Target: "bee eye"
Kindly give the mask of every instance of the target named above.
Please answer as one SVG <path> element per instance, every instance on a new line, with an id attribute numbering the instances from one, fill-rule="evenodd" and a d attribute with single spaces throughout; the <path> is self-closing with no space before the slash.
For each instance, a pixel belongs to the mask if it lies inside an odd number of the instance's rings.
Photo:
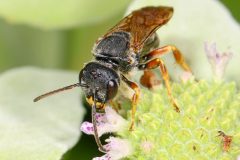
<path id="1" fill-rule="evenodd" d="M 116 81 L 112 80 L 110 80 L 107 85 L 107 100 L 113 99 L 116 94 L 117 94 L 118 88 L 118 83 L 117 85 Z"/>

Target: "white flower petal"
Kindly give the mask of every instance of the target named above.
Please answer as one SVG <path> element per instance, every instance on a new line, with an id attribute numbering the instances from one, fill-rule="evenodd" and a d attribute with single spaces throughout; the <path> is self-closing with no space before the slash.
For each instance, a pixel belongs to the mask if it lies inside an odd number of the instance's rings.
<path id="1" fill-rule="evenodd" d="M 132 146 L 128 140 L 112 137 L 111 137 L 105 141 L 108 142 L 109 142 L 110 146 L 108 154 L 110 155 L 111 159 L 112 160 L 117 160 L 128 156 L 132 154 L 133 150 Z"/>
<path id="2" fill-rule="evenodd" d="M 111 137 L 105 141 L 109 143 L 104 146 L 108 152 L 104 155 L 101 157 L 97 157 L 92 160 L 119 160 L 132 154 L 133 153 L 133 149 L 132 146 L 128 140 L 112 137 Z"/>
<path id="3" fill-rule="evenodd" d="M 108 154 L 106 154 L 100 157 L 96 157 L 91 160 L 111 160 L 111 159 Z"/>
<path id="4" fill-rule="evenodd" d="M 127 121 L 123 118 L 114 110 L 110 107 L 106 107 L 105 109 L 105 113 L 98 113 L 96 118 L 97 122 L 97 126 L 98 132 L 99 137 L 101 137 L 103 134 L 108 133 L 114 132 L 121 131 L 127 128 Z M 87 134 L 92 135 L 94 134 L 93 129 L 93 124 L 89 122 L 83 122 L 81 126 L 81 131 L 82 131 Z"/>
<path id="5" fill-rule="evenodd" d="M 120 131 L 127 128 L 128 121 L 126 120 L 113 109 L 110 107 L 106 107 L 105 110 L 108 123 L 111 127 L 112 132 Z"/>
<path id="6" fill-rule="evenodd" d="M 240 160 L 240 154 L 237 158 L 237 160 Z"/>

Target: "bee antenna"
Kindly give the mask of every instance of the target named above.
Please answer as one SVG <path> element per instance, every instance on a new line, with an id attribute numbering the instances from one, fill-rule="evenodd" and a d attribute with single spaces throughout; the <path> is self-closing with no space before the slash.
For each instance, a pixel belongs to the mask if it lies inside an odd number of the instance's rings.
<path id="1" fill-rule="evenodd" d="M 105 150 L 99 138 L 97 128 L 96 112 L 96 100 L 95 95 L 96 97 L 96 91 L 95 90 L 94 95 L 93 99 L 94 97 L 94 102 L 92 108 L 92 120 L 94 132 L 94 137 L 96 142 L 98 146 L 99 151 L 106 153 L 107 152 L 106 149 Z"/>
<path id="2" fill-rule="evenodd" d="M 80 83 L 75 83 L 77 84 L 71 84 L 73 85 L 66 86 L 62 88 L 58 89 L 52 91 L 39 96 L 34 99 L 33 101 L 36 102 L 44 98 L 55 94 L 63 91 L 72 89 L 73 88 L 81 86 Z"/>

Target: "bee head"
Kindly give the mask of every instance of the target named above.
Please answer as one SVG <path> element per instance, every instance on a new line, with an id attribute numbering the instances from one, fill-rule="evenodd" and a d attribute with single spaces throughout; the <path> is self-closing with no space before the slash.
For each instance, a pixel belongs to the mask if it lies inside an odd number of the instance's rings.
<path id="1" fill-rule="evenodd" d="M 120 85 L 120 79 L 118 74 L 114 70 L 96 62 L 90 62 L 82 69 L 79 75 L 79 83 L 88 100 L 91 99 L 102 104 L 104 104 L 109 100 L 113 99 L 117 93 L 119 85 Z"/>

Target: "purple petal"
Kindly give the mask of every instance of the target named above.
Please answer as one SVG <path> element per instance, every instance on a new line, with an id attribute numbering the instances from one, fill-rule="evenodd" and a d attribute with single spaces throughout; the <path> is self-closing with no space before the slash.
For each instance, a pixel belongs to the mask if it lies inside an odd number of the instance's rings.
<path id="1" fill-rule="evenodd" d="M 226 67 L 229 61 L 232 57 L 233 54 L 230 52 L 226 52 L 221 54 L 217 51 L 216 47 L 216 43 L 211 43 L 213 44 L 207 43 L 205 43 L 204 46 L 205 50 L 208 60 L 212 67 L 214 74 L 216 77 L 216 78 L 220 79 L 222 78 Z"/>
<path id="2" fill-rule="evenodd" d="M 110 107 L 106 107 L 105 110 L 106 113 L 97 113 L 96 118 L 97 122 L 97 126 L 98 132 L 99 137 L 106 133 L 115 132 L 122 130 L 127 128 L 127 121 L 121 117 L 117 112 Z M 82 131 L 87 134 L 90 135 L 94 134 L 93 129 L 93 124 L 89 122 L 84 122 L 81 126 L 81 131 Z"/>
<path id="3" fill-rule="evenodd" d="M 81 126 L 81 131 L 85 133 L 86 134 L 90 135 L 94 134 L 93 129 L 93 124 L 88 122 L 83 122 Z"/>
<path id="4" fill-rule="evenodd" d="M 129 141 L 128 140 L 112 137 L 111 137 L 105 141 L 109 143 L 103 146 L 105 147 L 103 148 L 107 149 L 107 153 L 101 157 L 97 157 L 92 160 L 119 160 L 132 154 L 133 150 L 133 149 Z"/>
<path id="5" fill-rule="evenodd" d="M 97 113 L 96 115 L 96 119 L 97 123 L 101 123 L 99 124 L 103 123 L 106 123 L 107 119 L 106 118 L 106 114 L 104 113 Z"/>

